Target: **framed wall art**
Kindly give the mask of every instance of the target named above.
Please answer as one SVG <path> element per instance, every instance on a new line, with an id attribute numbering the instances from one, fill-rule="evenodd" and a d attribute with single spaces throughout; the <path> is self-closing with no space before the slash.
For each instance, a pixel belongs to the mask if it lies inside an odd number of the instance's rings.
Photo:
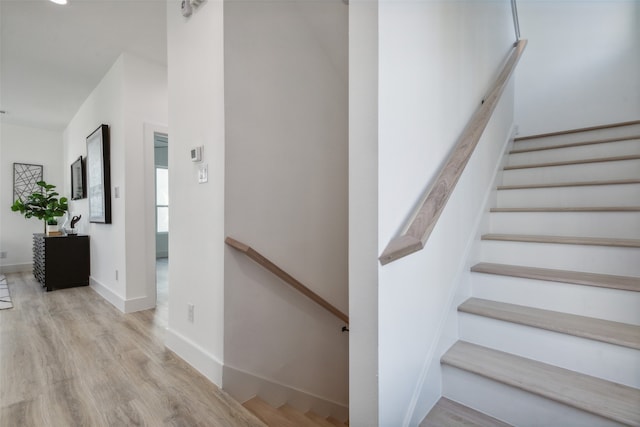
<path id="1" fill-rule="evenodd" d="M 85 169 L 83 159 L 81 155 L 76 161 L 71 164 L 71 200 L 77 200 L 82 199 L 86 197 L 85 176 Z"/>
<path id="2" fill-rule="evenodd" d="M 42 189 L 36 183 L 43 180 L 43 165 L 19 163 L 13 163 L 13 176 L 14 180 L 13 191 L 13 200 L 14 202 L 19 199 L 24 200 L 31 194 Z"/>
<path id="3" fill-rule="evenodd" d="M 109 129 L 108 125 L 103 124 L 87 137 L 86 141 L 87 145 L 87 157 L 86 161 L 87 179 L 87 193 L 89 205 L 89 221 L 95 223 L 100 223 L 111 224 L 111 218 L 110 169 L 110 152 Z"/>

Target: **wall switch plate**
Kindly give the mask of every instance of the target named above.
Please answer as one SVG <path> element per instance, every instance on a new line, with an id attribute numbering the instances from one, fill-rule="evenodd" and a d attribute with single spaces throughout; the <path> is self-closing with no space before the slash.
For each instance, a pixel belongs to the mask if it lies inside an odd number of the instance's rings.
<path id="1" fill-rule="evenodd" d="M 119 186 L 115 186 L 114 189 L 114 196 L 115 198 L 119 198 L 120 196 L 120 191 Z"/>
<path id="2" fill-rule="evenodd" d="M 208 182 L 208 166 L 209 165 L 205 164 L 199 167 L 198 174 L 198 182 L 200 183 L 204 183 Z"/>
<path id="3" fill-rule="evenodd" d="M 7 253 L 6 251 L 2 251 L 1 253 L 0 251 L 0 259 L 6 259 L 8 254 Z"/>

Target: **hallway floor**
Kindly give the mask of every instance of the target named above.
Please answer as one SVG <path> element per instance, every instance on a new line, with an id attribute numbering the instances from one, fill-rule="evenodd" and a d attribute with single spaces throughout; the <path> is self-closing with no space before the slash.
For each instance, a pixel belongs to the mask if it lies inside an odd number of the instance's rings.
<path id="1" fill-rule="evenodd" d="M 129 314 L 122 314 L 87 286 L 45 293 L 30 273 L 7 275 L 15 308 L 0 311 L 0 426 L 113 426 L 136 425 L 159 426 L 259 426 L 263 425 L 240 405 L 162 345 L 165 326 L 156 321 L 155 309 Z"/>
<path id="2" fill-rule="evenodd" d="M 155 317 L 154 322 L 162 327 L 166 327 L 168 324 L 168 300 L 169 296 L 168 285 L 168 276 L 169 258 L 158 258 L 156 261 L 156 285 L 157 293 L 156 300 Z"/>

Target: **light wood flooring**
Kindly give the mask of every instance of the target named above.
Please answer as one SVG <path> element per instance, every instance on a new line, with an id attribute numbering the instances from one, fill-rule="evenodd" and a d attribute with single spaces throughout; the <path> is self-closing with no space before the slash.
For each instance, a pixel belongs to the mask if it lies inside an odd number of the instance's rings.
<path id="1" fill-rule="evenodd" d="M 30 274 L 11 274 L 7 276 L 14 305 L 13 309 L 0 311 L 0 427 L 53 426 L 261 426 L 265 426 L 244 408 L 192 368 L 163 345 L 164 326 L 155 319 L 155 309 L 131 314 L 122 314 L 88 287 L 45 292 Z"/>
<path id="2" fill-rule="evenodd" d="M 158 258 L 156 261 L 156 288 L 157 292 L 155 314 L 155 323 L 164 327 L 166 327 L 168 323 L 168 267 L 169 262 L 168 258 Z"/>

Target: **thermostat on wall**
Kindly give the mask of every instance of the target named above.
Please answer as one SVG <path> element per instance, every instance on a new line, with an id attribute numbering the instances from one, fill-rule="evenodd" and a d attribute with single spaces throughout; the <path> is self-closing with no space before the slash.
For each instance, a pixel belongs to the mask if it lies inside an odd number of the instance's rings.
<path id="1" fill-rule="evenodd" d="M 190 150 L 191 161 L 196 162 L 200 162 L 202 159 L 202 146 L 199 146 L 194 148 Z"/>

